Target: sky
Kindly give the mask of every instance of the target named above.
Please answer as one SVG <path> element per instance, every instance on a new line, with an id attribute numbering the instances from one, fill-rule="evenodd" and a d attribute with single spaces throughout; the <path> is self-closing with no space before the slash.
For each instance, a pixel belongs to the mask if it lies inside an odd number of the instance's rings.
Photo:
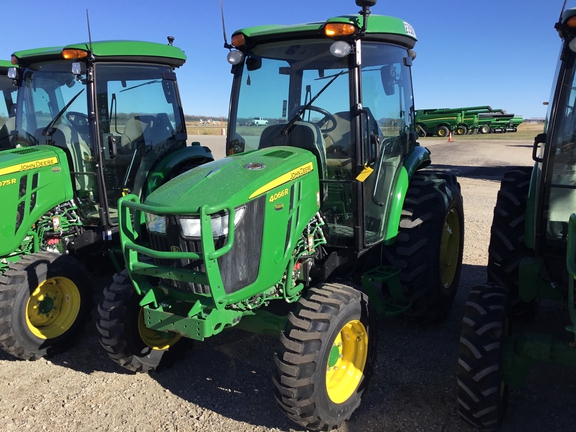
<path id="1" fill-rule="evenodd" d="M 560 39 L 553 26 L 558 20 L 564 0 L 406 0 L 400 1 L 380 0 L 372 9 L 372 13 L 402 18 L 414 27 L 418 40 L 415 47 L 417 55 L 412 68 L 416 109 L 489 105 L 526 118 L 544 117 L 547 113 L 543 102 L 548 101 L 560 48 Z M 88 41 L 86 9 L 89 13 L 92 40 L 140 40 L 165 43 L 168 35 L 175 36 L 174 44 L 184 50 L 188 58 L 186 64 L 176 71 L 185 114 L 215 117 L 227 117 L 232 78 L 226 57 L 219 0 L 99 0 L 95 1 L 71 0 L 2 0 L 3 36 L 0 40 L 0 58 L 8 60 L 14 51 L 49 46 L 57 46 Z M 355 14 L 361 9 L 352 0 L 223 0 L 227 38 L 236 30 L 254 25 L 291 24 L 325 20 L 333 16 Z M 576 0 L 569 0 L 567 7 L 576 7 Z"/>

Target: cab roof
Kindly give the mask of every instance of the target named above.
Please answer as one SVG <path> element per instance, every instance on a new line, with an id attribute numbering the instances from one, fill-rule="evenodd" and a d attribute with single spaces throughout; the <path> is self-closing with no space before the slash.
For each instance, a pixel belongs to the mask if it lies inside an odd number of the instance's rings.
<path id="1" fill-rule="evenodd" d="M 254 43 L 259 43 L 264 41 L 283 40 L 292 38 L 319 37 L 325 37 L 323 31 L 325 26 L 330 23 L 340 23 L 353 24 L 359 29 L 362 27 L 363 17 L 359 15 L 347 15 L 334 17 L 322 22 L 315 22 L 292 25 L 274 25 L 256 26 L 237 30 L 233 35 L 241 33 Z M 417 40 L 415 32 L 412 26 L 408 23 L 398 18 L 388 16 L 371 14 L 368 18 L 365 40 L 375 40 L 379 41 L 397 43 L 411 49 Z"/>
<path id="2" fill-rule="evenodd" d="M 14 67 L 14 65 L 12 65 L 10 61 L 2 60 L 0 60 L 0 74 L 5 75 L 6 75 L 8 67 Z"/>
<path id="3" fill-rule="evenodd" d="M 151 42 L 135 41 L 98 41 L 92 43 L 92 52 L 95 62 L 117 61 L 159 63 L 166 64 L 174 67 L 178 67 L 184 64 L 186 60 L 186 55 L 180 48 L 170 45 Z M 62 51 L 66 49 L 75 49 L 90 52 L 90 43 L 84 42 L 65 46 L 49 47 L 17 51 L 12 55 L 18 59 L 18 65 L 24 65 L 40 61 L 45 61 L 64 60 L 62 56 Z"/>

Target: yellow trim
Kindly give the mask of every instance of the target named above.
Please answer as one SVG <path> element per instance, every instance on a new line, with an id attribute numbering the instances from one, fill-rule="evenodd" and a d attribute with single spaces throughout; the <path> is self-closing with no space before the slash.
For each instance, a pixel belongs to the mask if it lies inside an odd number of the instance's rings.
<path id="1" fill-rule="evenodd" d="M 58 163 L 57 157 L 51 157 L 47 158 L 38 160 L 19 164 L 0 169 L 0 175 L 3 175 L 30 170 L 42 167 L 54 165 Z"/>
<path id="2" fill-rule="evenodd" d="M 372 174 L 373 170 L 373 169 L 365 165 L 362 171 L 356 178 L 357 181 L 362 182 L 363 182 Z"/>
<path id="3" fill-rule="evenodd" d="M 261 187 L 251 194 L 249 198 L 250 200 L 254 197 L 267 192 L 283 184 L 296 179 L 313 171 L 314 169 L 312 162 L 309 162 L 289 172 L 284 174 L 272 181 Z"/>

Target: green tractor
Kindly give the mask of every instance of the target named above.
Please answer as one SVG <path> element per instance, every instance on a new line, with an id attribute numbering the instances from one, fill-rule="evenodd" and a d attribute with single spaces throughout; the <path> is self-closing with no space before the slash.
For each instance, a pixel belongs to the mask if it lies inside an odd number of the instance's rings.
<path id="1" fill-rule="evenodd" d="M 371 376 L 376 355 L 376 312 L 421 323 L 438 322 L 447 316 L 456 293 L 461 267 L 464 233 L 462 199 L 457 178 L 447 173 L 424 170 L 430 163 L 430 152 L 417 144 L 411 71 L 416 39 L 413 28 L 401 19 L 369 14 L 376 1 L 356 0 L 362 8 L 358 15 L 340 16 L 320 22 L 289 26 L 259 26 L 235 31 L 228 56 L 233 74 L 226 157 L 199 167 L 165 184 L 142 200 L 132 194 L 119 199 L 120 233 L 126 268 L 104 292 L 97 323 L 101 343 L 115 362 L 132 371 L 151 371 L 180 355 L 183 339 L 201 341 L 232 328 L 279 336 L 273 379 L 276 399 L 285 415 L 308 429 L 325 430 L 340 426 L 358 408 Z M 247 124 L 256 117 L 267 120 L 268 126 L 256 128 Z"/>
<path id="2" fill-rule="evenodd" d="M 0 102 L 0 150 L 11 147 L 9 139 L 10 131 L 14 129 L 14 123 L 16 103 L 17 90 L 13 85 L 12 80 L 8 76 L 8 70 L 13 66 L 10 61 L 0 60 L 0 95 L 2 99 Z"/>
<path id="3" fill-rule="evenodd" d="M 488 270 L 488 283 L 477 286 L 472 289 L 465 307 L 460 344 L 457 376 L 459 413 L 466 422 L 478 428 L 497 429 L 501 424 L 506 408 L 509 388 L 521 388 L 534 362 L 542 362 L 576 366 L 576 317 L 574 293 L 574 281 L 576 274 L 576 207 L 576 8 L 564 12 L 555 26 L 562 40 L 562 48 L 544 133 L 536 136 L 532 153 L 535 166 L 514 168 L 505 173 L 496 202 L 489 246 Z M 537 311 L 540 299 L 559 301 L 559 310 L 567 311 L 567 320 L 572 324 L 565 328 L 570 334 L 563 340 L 544 333 L 522 334 L 510 334 L 510 322 L 532 319 Z"/>
<path id="4" fill-rule="evenodd" d="M 198 146 L 187 147 L 186 125 L 178 93 L 174 69 L 184 64 L 186 58 L 182 50 L 174 46 L 154 42 L 98 42 L 16 52 L 12 58 L 13 67 L 8 70 L 12 87 L 3 87 L 5 99 L 9 92 L 17 93 L 17 102 L 10 106 L 12 125 L 4 130 L 0 155 L 0 201 L 7 207 L 0 229 L 0 347 L 8 353 L 22 359 L 33 359 L 65 349 L 80 332 L 90 317 L 92 290 L 90 277 L 80 260 L 91 261 L 119 247 L 117 201 L 123 195 L 134 194 L 143 198 L 163 183 L 190 167 L 213 159 L 208 149 Z"/>

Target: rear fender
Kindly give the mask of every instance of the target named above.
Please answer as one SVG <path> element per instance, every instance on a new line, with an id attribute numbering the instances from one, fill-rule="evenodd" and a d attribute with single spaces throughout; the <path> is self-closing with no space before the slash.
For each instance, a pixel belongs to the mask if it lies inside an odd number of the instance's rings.
<path id="1" fill-rule="evenodd" d="M 392 202 L 390 208 L 390 213 L 388 219 L 389 222 L 387 226 L 384 238 L 385 244 L 392 244 L 398 233 L 400 220 L 404 202 L 408 188 L 410 180 L 415 171 L 424 168 L 430 164 L 430 152 L 426 147 L 416 146 L 406 159 L 397 176 L 394 193 L 391 196 Z"/>

